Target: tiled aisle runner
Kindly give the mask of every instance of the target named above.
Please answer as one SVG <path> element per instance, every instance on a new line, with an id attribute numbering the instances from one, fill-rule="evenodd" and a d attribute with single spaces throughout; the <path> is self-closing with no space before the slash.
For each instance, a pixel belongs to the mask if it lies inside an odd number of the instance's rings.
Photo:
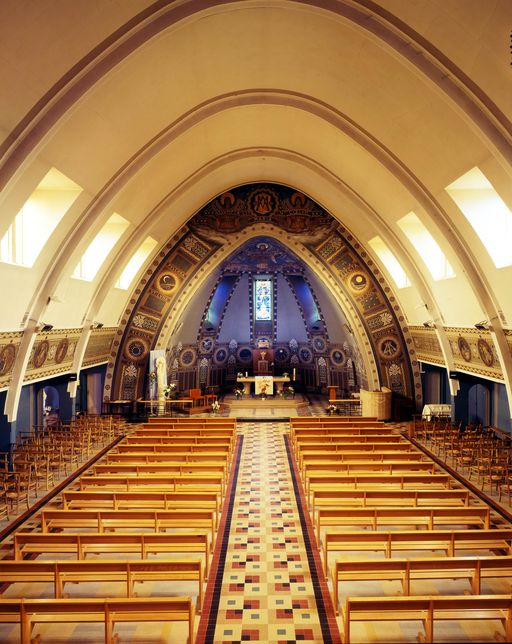
<path id="1" fill-rule="evenodd" d="M 336 643 L 340 640 L 331 603 L 317 551 L 309 545 L 313 536 L 307 510 L 302 507 L 304 500 L 290 468 L 291 456 L 287 450 L 284 433 L 288 428 L 288 423 L 259 423 L 242 424 L 243 443 L 238 476 L 226 498 L 226 505 L 206 594 L 205 604 L 198 631 L 196 642 L 232 644 L 247 641 L 286 644 L 299 641 Z"/>

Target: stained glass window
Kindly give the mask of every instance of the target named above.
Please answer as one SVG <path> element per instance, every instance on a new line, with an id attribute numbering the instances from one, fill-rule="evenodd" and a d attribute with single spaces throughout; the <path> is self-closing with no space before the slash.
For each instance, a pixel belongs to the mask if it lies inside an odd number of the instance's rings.
<path id="1" fill-rule="evenodd" d="M 255 320 L 272 320 L 272 283 L 271 279 L 256 279 L 254 285 L 255 316 Z"/>

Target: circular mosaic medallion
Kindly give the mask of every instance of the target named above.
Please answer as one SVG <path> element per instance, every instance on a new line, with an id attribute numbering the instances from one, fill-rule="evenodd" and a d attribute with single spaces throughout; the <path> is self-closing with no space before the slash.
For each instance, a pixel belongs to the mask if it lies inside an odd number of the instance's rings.
<path id="1" fill-rule="evenodd" d="M 337 366 L 343 366 L 346 360 L 346 356 L 345 356 L 344 352 L 339 349 L 333 349 L 330 354 L 330 358 L 332 363 Z"/>
<path id="2" fill-rule="evenodd" d="M 490 346 L 486 340 L 480 338 L 477 342 L 477 346 L 479 354 L 481 358 L 485 365 L 489 367 L 493 366 L 494 362 L 494 356 L 492 350 Z"/>
<path id="3" fill-rule="evenodd" d="M 246 363 L 250 362 L 252 359 L 252 350 L 246 347 L 243 347 L 239 349 L 237 354 L 240 361 Z"/>
<path id="4" fill-rule="evenodd" d="M 137 361 L 144 359 L 149 351 L 149 343 L 144 339 L 140 337 L 133 337 L 129 339 L 125 348 L 125 355 L 130 359 Z"/>
<path id="5" fill-rule="evenodd" d="M 277 362 L 285 362 L 288 358 L 289 356 L 289 352 L 284 348 L 277 348 L 275 352 L 275 358 Z"/>
<path id="6" fill-rule="evenodd" d="M 316 351 L 320 353 L 324 352 L 326 349 L 326 343 L 323 337 L 315 337 L 313 340 L 313 346 L 315 350 Z"/>
<path id="7" fill-rule="evenodd" d="M 33 358 L 32 362 L 33 362 L 34 367 L 39 368 L 45 363 L 48 353 L 49 349 L 49 343 L 46 339 L 38 344 L 34 352 Z"/>
<path id="8" fill-rule="evenodd" d="M 308 347 L 307 347 L 302 346 L 299 350 L 299 354 L 300 360 L 304 363 L 311 363 L 313 359 L 313 355 L 311 351 Z"/>
<path id="9" fill-rule="evenodd" d="M 159 275 L 155 282 L 156 287 L 162 294 L 167 295 L 171 294 L 176 288 L 177 282 L 175 275 L 168 271 L 165 271 Z"/>
<path id="10" fill-rule="evenodd" d="M 250 208 L 256 215 L 263 216 L 269 216 L 275 211 L 277 204 L 277 196 L 272 190 L 266 189 L 258 189 L 249 196 L 249 204 Z"/>
<path id="11" fill-rule="evenodd" d="M 467 341 L 463 337 L 459 337 L 457 341 L 459 351 L 463 359 L 467 362 L 471 362 L 472 356 L 471 349 Z"/>
<path id="12" fill-rule="evenodd" d="M 367 277 L 363 272 L 357 271 L 352 273 L 348 276 L 347 281 L 349 287 L 352 292 L 356 294 L 360 294 L 366 291 L 369 286 L 369 282 Z"/>
<path id="13" fill-rule="evenodd" d="M 64 338 L 59 341 L 55 354 L 55 361 L 58 365 L 63 361 L 67 354 L 69 343 L 68 339 Z"/>
<path id="14" fill-rule="evenodd" d="M 214 363 L 218 365 L 223 365 L 226 360 L 228 354 L 226 349 L 222 348 L 219 348 L 215 353 L 213 359 Z"/>
<path id="15" fill-rule="evenodd" d="M 180 360 L 180 364 L 184 367 L 188 367 L 194 364 L 196 360 L 197 356 L 196 352 L 193 348 L 188 348 L 181 353 Z"/>
<path id="16" fill-rule="evenodd" d="M 199 346 L 199 350 L 201 354 L 205 354 L 209 353 L 213 349 L 214 343 L 212 338 L 203 338 L 200 342 Z"/>
<path id="17" fill-rule="evenodd" d="M 395 358 L 399 355 L 401 351 L 400 346 L 398 339 L 392 336 L 386 336 L 379 341 L 378 347 L 378 351 L 380 355 L 383 359 L 389 360 Z"/>
<path id="18" fill-rule="evenodd" d="M 16 353 L 16 348 L 14 344 L 7 344 L 0 352 L 0 376 L 6 375 L 11 369 L 15 359 Z"/>

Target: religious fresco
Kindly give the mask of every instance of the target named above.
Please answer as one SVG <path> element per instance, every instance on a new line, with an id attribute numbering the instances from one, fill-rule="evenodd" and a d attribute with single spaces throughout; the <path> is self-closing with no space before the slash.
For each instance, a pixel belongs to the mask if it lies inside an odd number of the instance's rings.
<path id="1" fill-rule="evenodd" d="M 190 281 L 207 259 L 226 243 L 233 244 L 237 234 L 249 227 L 256 230 L 259 223 L 276 227 L 291 240 L 300 243 L 321 261 L 341 286 L 358 314 L 371 345 L 371 351 L 378 368 L 380 383 L 405 397 L 421 400 L 421 386 L 414 346 L 396 301 L 382 275 L 348 232 L 344 230 L 332 216 L 301 192 L 275 184 L 252 184 L 233 189 L 218 196 L 198 212 L 160 254 L 139 284 L 121 322 L 112 350 L 107 372 L 106 399 L 143 397 L 149 353 L 165 326 L 168 313 Z M 231 257 L 233 273 L 247 270 L 247 260 L 257 266 L 260 272 L 286 272 L 283 267 L 294 256 L 285 252 L 271 238 L 245 246 Z M 312 346 L 302 346 L 296 357 L 304 363 L 313 361 Z M 196 351 L 201 352 L 201 341 L 205 338 L 199 338 Z M 334 353 L 336 361 L 340 362 L 342 353 Z"/>

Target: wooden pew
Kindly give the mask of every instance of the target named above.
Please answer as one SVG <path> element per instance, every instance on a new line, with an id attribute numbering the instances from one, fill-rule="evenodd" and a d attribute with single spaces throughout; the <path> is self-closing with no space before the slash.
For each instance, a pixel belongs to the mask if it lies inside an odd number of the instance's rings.
<path id="1" fill-rule="evenodd" d="M 105 622 L 105 644 L 112 644 L 117 641 L 114 635 L 115 624 L 126 622 L 154 622 L 187 621 L 189 625 L 189 644 L 193 643 L 194 608 L 190 597 L 174 597 L 170 598 L 80 599 L 0 599 L 0 623 L 20 623 L 20 644 L 30 644 L 33 638 L 32 629 L 36 623 L 80 623 Z"/>
<path id="2" fill-rule="evenodd" d="M 298 426 L 306 426 L 318 424 L 318 425 L 325 424 L 332 424 L 349 422 L 359 422 L 364 423 L 369 421 L 383 423 L 383 421 L 378 421 L 377 417 L 369 416 L 338 416 L 334 417 L 328 416 L 316 416 L 314 417 L 294 417 L 290 419 L 290 423 L 293 427 Z"/>
<path id="3" fill-rule="evenodd" d="M 135 597 L 134 588 L 136 582 L 163 581 L 167 582 L 184 581 L 198 581 L 198 601 L 197 608 L 200 612 L 203 596 L 203 562 L 199 559 L 179 559 L 109 560 L 105 559 L 83 560 L 60 560 L 56 561 L 28 560 L 17 561 L 11 560 L 0 560 L 0 582 L 13 584 L 18 583 L 52 583 L 54 587 L 54 598 L 59 599 L 63 598 L 64 585 L 68 582 L 76 583 L 83 582 L 124 582 L 127 597 Z"/>
<path id="4" fill-rule="evenodd" d="M 205 444 L 192 444 L 184 445 L 162 444 L 140 444 L 118 443 L 111 453 L 119 453 L 123 452 L 138 453 L 142 455 L 152 453 L 157 453 L 160 455 L 168 454 L 179 455 L 190 453 L 204 453 L 225 455 L 230 457 L 232 453 L 231 445 L 217 445 L 213 446 Z"/>
<path id="5" fill-rule="evenodd" d="M 360 461 L 353 463 L 345 461 L 333 462 L 329 460 L 324 461 L 304 464 L 303 472 L 303 476 L 306 480 L 310 476 L 316 474 L 336 472 L 342 472 L 358 474 L 375 472 L 387 474 L 402 473 L 410 473 L 414 472 L 421 473 L 432 473 L 439 472 L 438 466 L 432 461 L 402 461 L 398 460 L 382 462 L 377 462 L 373 461 L 367 462 Z"/>
<path id="6" fill-rule="evenodd" d="M 466 579 L 470 582 L 471 592 L 475 595 L 481 594 L 481 584 L 483 579 L 504 579 L 509 580 L 512 576 L 512 556 L 491 556 L 478 558 L 458 557 L 445 557 L 409 559 L 360 560 L 336 561 L 332 568 L 333 590 L 333 600 L 336 612 L 338 615 L 338 586 L 340 582 L 357 581 L 397 581 L 401 582 L 403 593 L 406 597 L 411 595 L 411 582 L 429 580 L 451 580 Z"/>
<path id="7" fill-rule="evenodd" d="M 227 479 L 228 471 L 228 464 L 210 461 L 201 463 L 168 462 L 152 463 L 100 463 L 93 466 L 92 470 L 95 475 L 103 476 L 111 474 L 134 474 L 138 475 L 155 474 L 163 475 L 161 474 L 185 475 L 189 474 L 193 475 L 212 474 L 216 473 L 223 474 L 225 480 Z"/>
<path id="8" fill-rule="evenodd" d="M 114 554 L 118 555 L 135 554 L 141 559 L 146 559 L 151 554 L 199 553 L 205 556 L 205 575 L 208 575 L 211 544 L 210 533 L 195 532 L 123 533 L 60 533 L 16 532 L 14 536 L 14 559 L 18 561 L 23 560 L 25 556 L 39 555 L 44 554 L 53 555 L 70 554 L 79 560 L 83 560 L 89 554 Z"/>
<path id="9" fill-rule="evenodd" d="M 108 463 L 159 463 L 176 462 L 176 460 L 183 462 L 208 462 L 212 461 L 229 463 L 229 454 L 226 452 L 198 452 L 192 451 L 186 452 L 178 451 L 171 453 L 162 453 L 121 451 L 123 452 L 109 452 L 101 461 Z"/>
<path id="10" fill-rule="evenodd" d="M 433 530 L 447 525 L 452 526 L 459 525 L 490 529 L 490 510 L 489 506 L 481 506 L 438 508 L 403 508 L 399 507 L 353 508 L 349 506 L 344 508 L 318 509 L 316 523 L 318 543 L 320 543 L 321 532 L 322 528 L 331 527 L 363 526 L 375 530 L 385 526 L 412 526 L 429 530 Z"/>
<path id="11" fill-rule="evenodd" d="M 475 530 L 392 531 L 381 531 L 363 532 L 359 531 L 337 532 L 325 532 L 323 542 L 324 568 L 327 575 L 328 552 L 332 551 L 341 552 L 383 552 L 386 557 L 391 557 L 395 552 L 412 551 L 441 551 L 452 557 L 462 551 L 482 551 L 512 555 L 512 529 L 479 529 Z"/>
<path id="12" fill-rule="evenodd" d="M 482 595 L 478 596 L 440 596 L 396 597 L 347 598 L 342 612 L 344 629 L 344 644 L 350 644 L 350 625 L 355 621 L 369 622 L 392 621 L 396 622 L 405 621 L 418 621 L 422 623 L 425 631 L 420 637 L 421 641 L 431 644 L 435 641 L 434 624 L 436 619 L 443 620 L 498 620 L 503 623 L 505 634 L 505 641 L 512 641 L 512 595 Z"/>
<path id="13" fill-rule="evenodd" d="M 363 451 L 363 452 L 352 451 L 345 453 L 341 451 L 327 450 L 316 450 L 310 451 L 305 449 L 300 452 L 300 459 L 303 468 L 306 463 L 321 462 L 327 459 L 333 462 L 345 462 L 354 463 L 362 461 L 367 462 L 383 462 L 396 460 L 412 462 L 430 462 L 427 456 L 419 451 L 406 451 L 394 452 L 390 451 L 384 452 Z"/>
<path id="14" fill-rule="evenodd" d="M 189 492 L 183 491 L 162 493 L 156 492 L 113 492 L 106 490 L 65 491 L 61 494 L 63 510 L 93 509 L 122 510 L 142 508 L 162 510 L 184 508 L 195 509 L 209 509 L 214 511 L 217 517 L 221 509 L 220 496 L 217 492 Z"/>
<path id="15" fill-rule="evenodd" d="M 215 534 L 216 517 L 214 511 L 197 509 L 176 509 L 172 510 L 43 510 L 40 515 L 41 531 L 47 533 L 56 530 L 65 530 L 81 528 L 88 528 L 103 534 L 106 530 L 139 529 L 148 529 L 154 532 L 160 532 L 170 528 L 183 528 L 205 530 L 211 530 L 212 542 Z"/>
<path id="16" fill-rule="evenodd" d="M 477 505 L 484 504 L 466 489 L 428 489 L 422 490 L 372 489 L 346 489 L 332 488 L 330 489 L 314 490 L 312 496 L 312 513 L 314 514 L 317 509 L 343 506 L 362 507 L 382 507 L 386 506 L 417 507 L 446 507 L 461 506 L 468 507 L 471 503 Z"/>
<path id="17" fill-rule="evenodd" d="M 148 426 L 165 426 L 196 427 L 232 427 L 236 428 L 237 424 L 236 418 L 191 418 L 185 417 L 181 418 L 171 417 L 149 417 L 147 422 L 143 425 Z"/>
<path id="18" fill-rule="evenodd" d="M 390 452 L 394 453 L 411 452 L 421 452 L 411 442 L 389 441 L 378 443 L 371 441 L 358 440 L 349 442 L 333 440 L 329 441 L 324 441 L 320 439 L 315 442 L 308 442 L 304 444 L 299 444 L 297 454 L 298 457 L 302 451 L 315 452 L 326 452 L 326 454 L 330 452 L 372 452 L 383 453 Z"/>
<path id="19" fill-rule="evenodd" d="M 236 434 L 236 428 L 208 427 L 202 427 L 198 428 L 173 426 L 161 426 L 157 425 L 136 428 L 130 435 L 132 437 L 136 436 L 153 437 L 198 437 L 202 438 L 215 437 L 234 438 Z"/>
<path id="20" fill-rule="evenodd" d="M 350 486 L 355 489 L 359 487 L 368 487 L 372 486 L 404 489 L 408 488 L 413 489 L 422 489 L 423 487 L 434 488 L 449 488 L 453 480 L 449 474 L 398 474 L 394 475 L 374 474 L 313 474 L 309 475 L 305 482 L 306 493 L 307 497 L 313 490 L 337 487 Z"/>
<path id="21" fill-rule="evenodd" d="M 182 437 L 166 436 L 156 437 L 140 435 L 131 435 L 124 438 L 119 445 L 150 445 L 191 446 L 200 446 L 215 449 L 218 447 L 231 447 L 233 444 L 233 437 L 212 437 L 204 438 L 199 436 L 195 437 Z"/>
<path id="22" fill-rule="evenodd" d="M 144 489 L 148 491 L 157 491 L 170 492 L 182 489 L 208 491 L 219 491 L 223 496 L 225 483 L 223 474 L 199 475 L 176 475 L 162 476 L 146 474 L 141 476 L 131 475 L 82 476 L 79 480 L 79 490 L 102 487 L 114 491 L 127 491 Z"/>

